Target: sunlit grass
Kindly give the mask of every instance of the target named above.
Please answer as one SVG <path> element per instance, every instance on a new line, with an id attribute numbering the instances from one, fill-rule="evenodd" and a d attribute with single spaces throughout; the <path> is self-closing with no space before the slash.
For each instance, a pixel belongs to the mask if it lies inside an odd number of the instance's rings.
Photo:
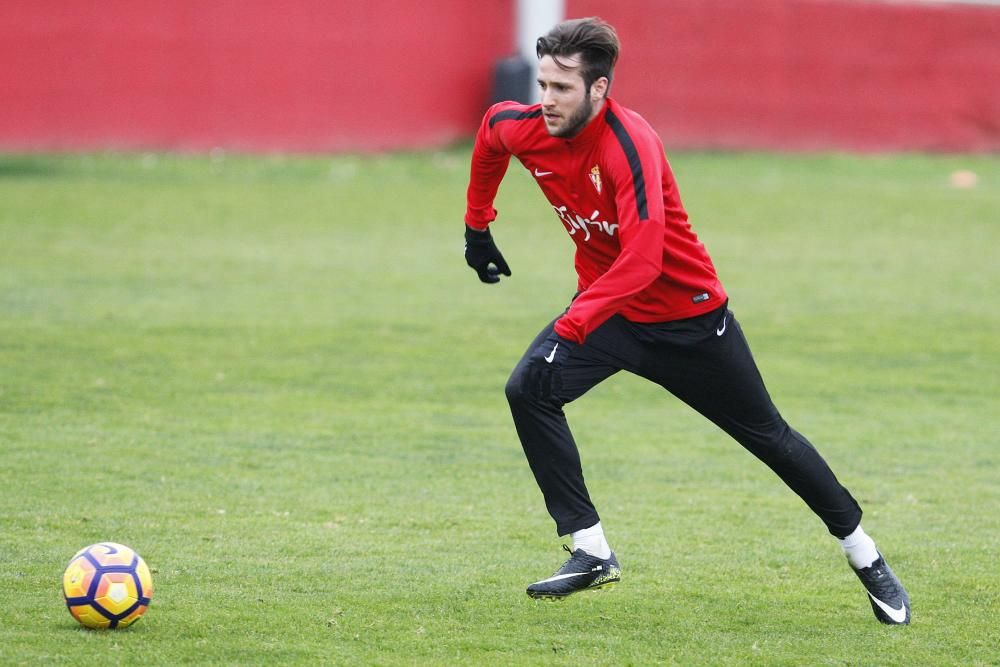
<path id="1" fill-rule="evenodd" d="M 618 376 L 568 408 L 592 493 L 625 571 L 615 590 L 551 605 L 529 601 L 523 587 L 561 564 L 559 544 L 516 440 L 502 392 L 507 374 L 537 330 L 564 307 L 574 288 L 570 243 L 530 178 L 513 164 L 500 194 L 495 236 L 515 274 L 501 286 L 482 286 L 461 258 L 468 149 L 438 153 L 376 157 L 0 156 L 0 663 L 526 664 L 994 664 L 997 658 L 1000 455 L 997 448 L 1000 315 L 994 306 L 1000 239 L 1000 159 L 989 157 L 671 154 L 693 224 L 712 253 L 774 398 L 790 422 L 810 437 L 866 509 L 865 524 L 911 591 L 914 623 L 909 628 L 882 628 L 823 525 L 768 471 L 712 426 L 655 387 Z M 156 594 L 147 616 L 126 632 L 79 631 L 60 600 L 59 575 L 76 549 L 102 539 L 137 548 L 155 572 Z M 977 171 L 979 186 L 955 190 L 948 177 L 957 168 Z"/>

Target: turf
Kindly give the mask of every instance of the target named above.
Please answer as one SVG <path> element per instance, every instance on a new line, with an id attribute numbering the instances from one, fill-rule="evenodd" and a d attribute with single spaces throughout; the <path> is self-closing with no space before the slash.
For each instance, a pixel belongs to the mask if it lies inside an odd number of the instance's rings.
<path id="1" fill-rule="evenodd" d="M 625 572 L 619 587 L 554 604 L 531 601 L 523 587 L 559 567 L 562 552 L 516 439 L 502 392 L 507 374 L 537 330 L 564 307 L 574 288 L 570 242 L 529 177 L 514 165 L 501 190 L 495 235 L 515 275 L 499 286 L 482 286 L 461 259 L 468 147 L 438 153 L 373 157 L 281 157 L 141 155 L 0 155 L 0 664 L 466 664 L 999 665 L 1000 339 L 996 292 L 1000 276 L 1000 158 L 993 156 L 738 155 L 679 153 L 671 157 L 692 221 L 714 258 L 773 395 L 788 420 L 813 441 L 866 509 L 865 524 L 912 593 L 913 625 L 890 629 L 875 622 L 863 592 L 821 524 L 773 475 L 712 426 L 657 389 L 631 377 L 615 377 L 567 409 L 581 448 L 590 489 Z M 58 582 L 75 550 L 104 539 L 137 548 L 154 571 L 156 592 L 148 615 L 124 632 L 84 632 L 65 611 Z M 948 178 L 958 168 L 977 172 L 978 186 L 956 190 Z"/>

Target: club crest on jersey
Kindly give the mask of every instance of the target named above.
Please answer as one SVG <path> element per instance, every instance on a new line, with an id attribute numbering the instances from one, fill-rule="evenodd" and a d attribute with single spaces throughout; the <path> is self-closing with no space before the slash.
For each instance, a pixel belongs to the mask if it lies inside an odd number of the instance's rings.
<path id="1" fill-rule="evenodd" d="M 600 171 L 599 166 L 596 165 L 592 167 L 589 173 L 589 177 L 596 190 L 599 195 L 602 191 L 602 184 Z"/>

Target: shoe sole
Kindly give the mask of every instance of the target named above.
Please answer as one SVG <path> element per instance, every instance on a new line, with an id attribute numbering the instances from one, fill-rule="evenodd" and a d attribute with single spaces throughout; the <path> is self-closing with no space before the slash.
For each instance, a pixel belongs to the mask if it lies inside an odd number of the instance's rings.
<path id="1" fill-rule="evenodd" d="M 547 593 L 535 593 L 528 590 L 527 595 L 533 599 L 551 601 L 562 601 L 571 596 L 577 593 L 592 591 L 608 590 L 614 587 L 619 581 L 611 581 L 562 595 Z"/>

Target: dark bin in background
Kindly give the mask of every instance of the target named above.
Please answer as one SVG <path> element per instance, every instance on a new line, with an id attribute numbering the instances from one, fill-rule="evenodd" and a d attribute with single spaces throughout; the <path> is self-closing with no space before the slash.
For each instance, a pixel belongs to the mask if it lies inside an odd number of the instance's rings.
<path id="1" fill-rule="evenodd" d="M 496 64 L 494 70 L 494 77 L 491 103 L 510 100 L 525 104 L 532 103 L 533 81 L 533 67 L 523 56 L 517 55 L 500 60 Z"/>

